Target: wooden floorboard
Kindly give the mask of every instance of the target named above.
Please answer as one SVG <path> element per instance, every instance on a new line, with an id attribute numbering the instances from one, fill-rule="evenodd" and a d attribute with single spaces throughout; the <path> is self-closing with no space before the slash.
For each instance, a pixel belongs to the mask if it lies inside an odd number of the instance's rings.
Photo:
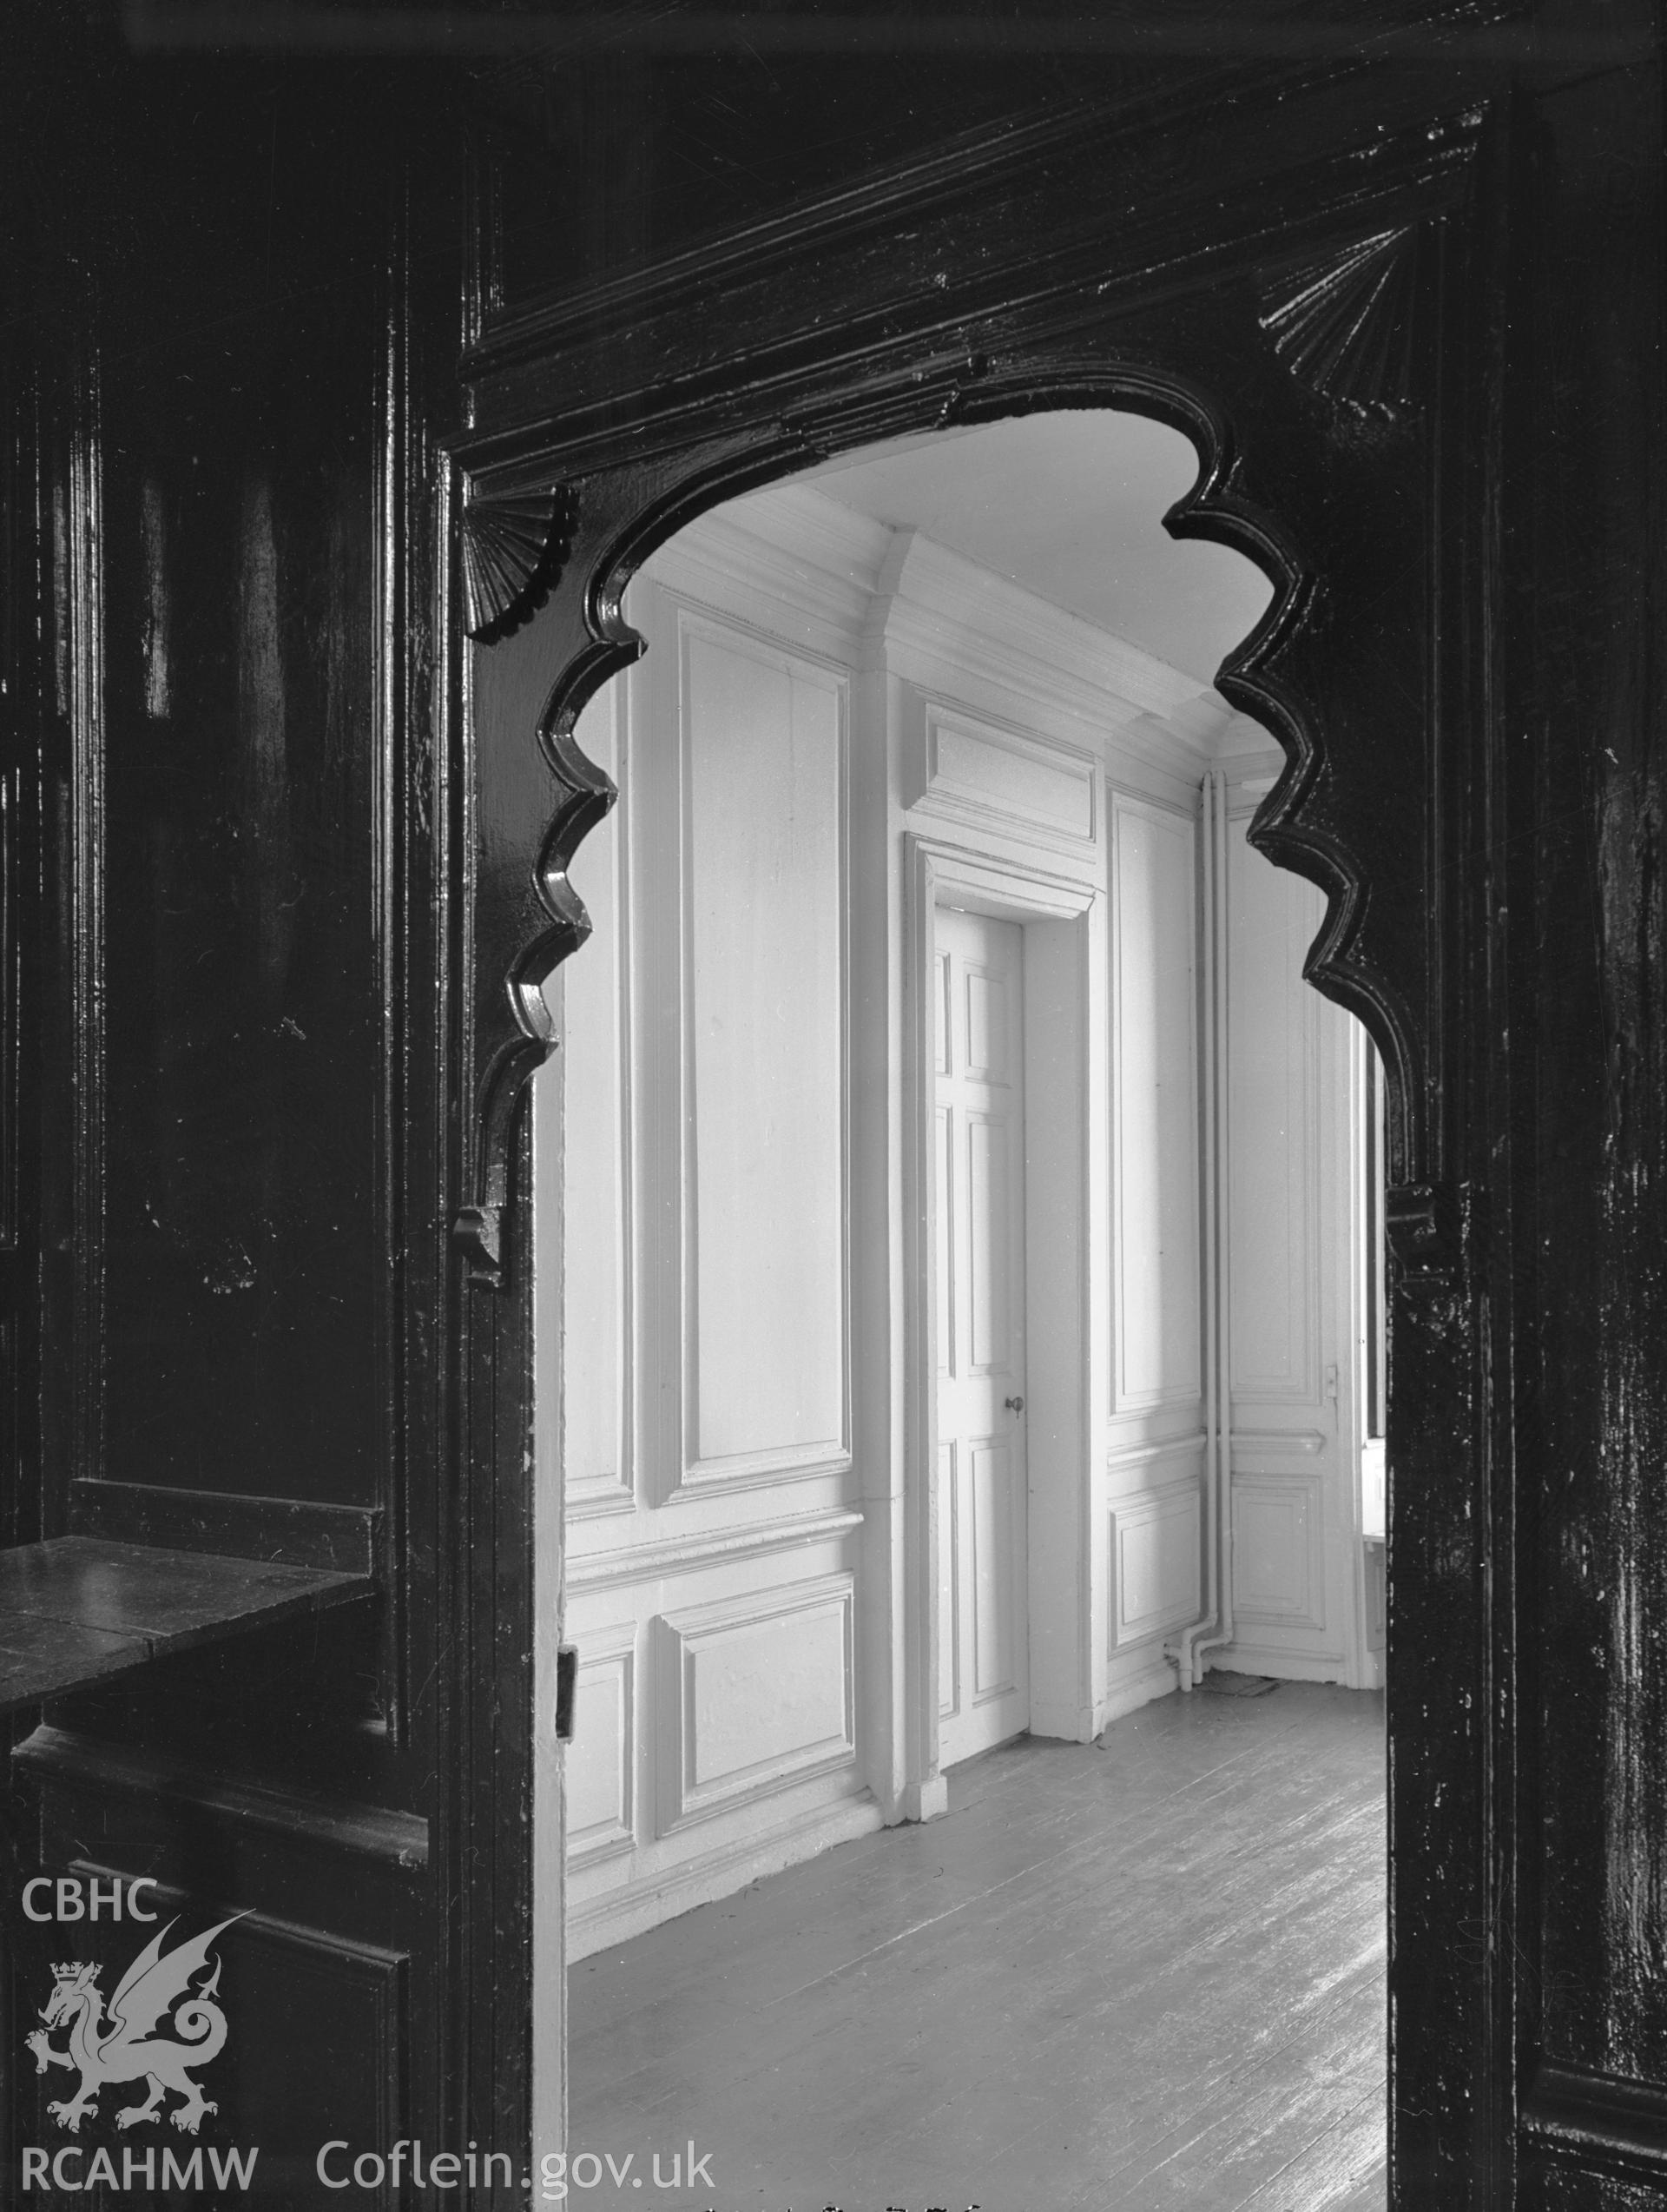
<path id="1" fill-rule="evenodd" d="M 570 2149 L 634 2162 L 624 2180 L 576 2189 L 569 2202 L 733 2212 L 1369 2212 L 1384 2202 L 1384 1848 L 1382 1700 L 1321 1686 L 1285 1684 L 1264 1697 L 1174 1696 L 1116 1723 L 1094 1746 L 1020 1740 L 952 1774 L 947 1817 L 863 1838 L 583 1962 L 570 1975 Z M 691 2138 L 709 2162 L 697 2188 L 654 2186 L 653 2152 L 664 2178 Z"/>

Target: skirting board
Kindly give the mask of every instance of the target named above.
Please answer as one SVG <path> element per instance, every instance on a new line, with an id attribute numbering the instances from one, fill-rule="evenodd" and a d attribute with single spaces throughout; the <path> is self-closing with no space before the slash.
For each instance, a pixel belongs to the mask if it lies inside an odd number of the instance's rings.
<path id="1" fill-rule="evenodd" d="M 807 1860 L 836 1845 L 876 1832 L 884 1825 L 880 1807 L 866 1792 L 862 1797 L 841 1802 L 811 1818 L 792 1822 L 729 1849 L 703 1855 L 638 1883 L 624 1885 L 569 1912 L 566 1953 L 570 1965 L 697 1907 L 737 1892 L 754 1880 Z"/>
<path id="2" fill-rule="evenodd" d="M 1157 1648 L 1138 1667 L 1125 1674 L 1118 1674 L 1115 1660 L 1110 1666 L 1104 1695 L 1097 1704 L 1095 1733 L 1097 1736 L 1106 1726 L 1147 1704 L 1179 1689 L 1177 1667 Z"/>
<path id="3" fill-rule="evenodd" d="M 1342 1684 L 1347 1668 L 1341 1657 L 1283 1652 L 1274 1647 L 1235 1644 L 1206 1654 L 1208 1667 L 1226 1671 L 1255 1674 L 1284 1680 Z"/>

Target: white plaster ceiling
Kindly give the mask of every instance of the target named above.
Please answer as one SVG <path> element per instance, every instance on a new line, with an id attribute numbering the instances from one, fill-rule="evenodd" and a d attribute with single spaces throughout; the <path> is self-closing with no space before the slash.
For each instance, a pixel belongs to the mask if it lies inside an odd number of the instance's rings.
<path id="1" fill-rule="evenodd" d="M 819 466 L 794 479 L 890 527 L 912 527 L 1050 602 L 1077 614 L 1208 685 L 1225 657 L 1258 622 L 1273 593 L 1269 583 L 1246 558 L 1215 544 L 1170 539 L 1160 518 L 1196 482 L 1199 466 L 1192 443 L 1179 432 L 1132 413 L 1096 409 L 1038 414 L 890 441 Z"/>

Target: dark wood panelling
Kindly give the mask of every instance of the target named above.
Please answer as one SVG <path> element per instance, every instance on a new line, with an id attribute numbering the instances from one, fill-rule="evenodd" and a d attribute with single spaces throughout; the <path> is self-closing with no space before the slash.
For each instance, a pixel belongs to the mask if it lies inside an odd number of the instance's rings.
<path id="1" fill-rule="evenodd" d="M 237 1649 L 164 1653 L 52 1708 L 79 1761 L 19 1766 L 10 1807 L 16 1852 L 31 1865 L 73 1837 L 128 1843 L 194 1900 L 230 1894 L 273 1918 L 409 1952 L 415 2036 L 400 2028 L 410 2110 L 430 2139 L 462 2091 L 454 2058 L 460 1922 L 476 1905 L 471 1834 L 497 1817 L 457 1768 L 458 1707 L 503 1668 L 498 1614 L 458 1608 L 471 1535 L 455 1405 L 459 1322 L 447 1238 L 462 1121 L 455 1103 L 462 834 L 451 557 L 434 439 L 456 428 L 462 137 L 453 83 L 366 85 L 350 71 L 135 62 L 106 18 L 33 23 L 3 92 L 12 146 L 30 175 L 31 318 L 7 327 L 43 397 L 27 441 L 49 726 L 30 736 L 57 789 L 43 1004 L 52 1017 L 30 1100 L 44 1132 L 49 1417 L 20 1502 L 54 1535 L 189 1555 L 188 1575 L 225 1555 L 376 1589 L 342 1614 L 260 1627 Z M 348 2041 L 372 2036 L 358 1999 Z"/>
<path id="2" fill-rule="evenodd" d="M 1574 87 L 1549 104 L 1534 173 L 1545 281 L 1533 304 L 1535 451 L 1545 457 L 1524 521 L 1545 570 L 1525 626 L 1536 681 L 1523 699 L 1523 747 L 1533 761 L 1532 866 L 1519 865 L 1510 894 L 1512 924 L 1540 980 L 1531 1094 L 1521 1106 L 1525 1212 L 1519 1289 L 1525 1448 L 1534 1474 L 1523 1503 L 1532 1755 L 1525 1810 L 1539 1832 L 1525 1859 L 1524 1942 L 1535 1966 L 1529 2025 L 1578 2129 L 1635 2135 L 1667 2079 L 1667 1812 L 1661 1783 L 1667 1737 L 1667 1523 L 1661 1478 L 1667 1418 L 1659 1346 L 1667 1320 L 1667 1125 L 1661 842 L 1667 794 L 1657 675 L 1663 657 L 1664 510 L 1654 458 L 1660 452 L 1663 221 L 1658 71 L 1637 71 L 1624 83 Z M 1547 2203 L 1587 2202 L 1562 2176 L 1546 2182 Z M 1662 2188 L 1660 2155 L 1643 2163 Z"/>
<path id="3" fill-rule="evenodd" d="M 416 1815 L 373 1806 L 295 1795 L 227 1780 L 212 1768 L 199 1769 L 142 1751 L 128 1750 L 45 1725 L 35 1729 L 13 1753 L 21 1771 L 92 1794 L 164 1797 L 171 1803 L 214 1813 L 230 1826 L 263 1830 L 275 1836 L 383 1860 L 407 1872 L 420 1870 L 428 1863 L 429 1825 Z"/>
<path id="4" fill-rule="evenodd" d="M 813 67 L 782 65 L 746 40 L 695 36 L 687 47 L 631 35 L 638 25 L 590 29 L 548 56 L 483 72 L 477 98 L 481 109 L 515 130 L 519 143 L 511 188 L 500 195 L 493 239 L 494 295 L 511 309 L 544 293 L 580 294 L 588 281 L 671 260 L 708 236 L 752 230 L 761 207 L 843 185 L 866 168 L 906 168 L 921 148 L 959 140 L 963 159 L 1011 132 L 1027 104 L 1080 101 L 1089 82 L 1116 99 L 1120 71 L 1076 44 L 1055 50 L 1021 40 L 997 73 L 976 44 L 960 51 L 943 14 L 938 36 L 899 52 L 894 22 L 881 24 L 871 46 L 848 14 L 840 35 L 822 40 Z M 744 152 L 732 139 L 740 116 L 748 117 Z M 885 69 L 888 96 L 875 99 L 875 69 Z"/>
<path id="5" fill-rule="evenodd" d="M 104 835 L 96 953 L 104 1027 L 104 1455 L 81 1473 L 173 1487 L 369 1503 L 378 1496 L 380 1249 L 375 1132 L 381 1087 L 378 937 L 373 505 L 378 442 L 372 378 L 380 347 L 375 266 L 337 249 L 329 281 L 299 177 L 290 172 L 262 212 L 273 236 L 275 313 L 251 301 L 230 329 L 154 329 L 139 357 L 102 379 L 102 565 L 106 582 L 102 782 Z M 227 244 L 254 216 L 210 147 L 168 167 L 157 221 L 171 228 L 211 207 Z"/>
<path id="6" fill-rule="evenodd" d="M 475 1813 L 464 1852 L 451 1861 L 463 1890 L 458 1931 L 461 1951 L 451 2078 L 458 2130 L 488 2145 L 531 2142 L 531 1962 L 534 1560 L 532 1548 L 533 1387 L 530 1247 L 530 1116 L 519 1111 L 511 1127 L 508 1192 L 512 1198 L 500 1251 L 508 1297 L 478 1287 L 469 1295 L 465 1327 L 467 1476 L 463 1542 L 441 1585 L 449 1614 L 468 1635 L 476 1660 L 452 1713 L 448 1741 L 454 1785 Z"/>
<path id="7" fill-rule="evenodd" d="M 333 2138 L 352 2145 L 351 2156 L 385 2152 L 407 2131 L 405 1956 L 257 1913 L 238 1925 L 235 1949 L 239 1967 L 226 1978 L 227 2006 L 244 2025 L 230 2077 L 239 2128 L 261 2144 L 268 2192 L 286 2192 L 297 2206 L 319 2202 L 318 2153 Z M 363 2199 L 392 2209 L 400 2194 L 386 2182 Z M 338 2180 L 350 2169 L 339 2154 L 332 2170 Z"/>
<path id="8" fill-rule="evenodd" d="M 1589 2164 L 1585 2171 L 1568 2165 L 1529 2169 L 1525 2178 L 1522 2202 L 1526 2212 L 1655 2212 L 1661 2201 L 1659 2190 L 1649 2182 L 1629 2181 L 1596 2170 Z"/>
<path id="9" fill-rule="evenodd" d="M 332 1569 L 367 1576 L 376 1570 L 379 1552 L 380 1509 L 291 1498 L 230 1496 L 207 1490 L 177 1490 L 140 1483 L 89 1480 L 71 1486 L 69 1522 L 73 1533 L 124 1542 L 159 1544 L 248 1560 Z"/>
<path id="10" fill-rule="evenodd" d="M 1649 2083 L 1604 2077 L 1542 2062 L 1536 2070 L 1522 2110 L 1525 2147 L 1530 2156 L 1579 2169 L 1594 2169 L 1660 2187 L 1667 2178 L 1667 2090 Z"/>
<path id="11" fill-rule="evenodd" d="M 352 2147 L 333 2170 L 344 2175 L 356 2153 L 385 2153 L 407 2129 L 408 1958 L 403 1951 L 162 1882 L 155 1883 L 143 1899 L 174 1942 L 238 1913 L 215 1943 L 215 2000 L 227 2021 L 225 2042 L 200 2079 L 214 2106 L 193 2137 L 159 2129 L 149 2148 L 166 2143 L 181 2162 L 196 2150 L 257 2149 L 251 2199 L 290 2211 L 320 2202 L 317 2156 L 326 2142 L 342 2140 Z M 50 1956 L 67 1951 L 100 1961 L 108 1989 L 155 1929 L 108 1919 L 36 1931 L 16 1963 L 13 2014 L 25 2018 L 51 1987 Z M 106 2087 L 96 2116 L 76 2133 L 89 2161 L 101 2144 L 111 2148 L 118 2173 L 123 2147 L 143 2157 L 145 2138 L 118 2134 L 116 2114 L 144 2096 L 143 2081 Z M 129 1884 L 139 1869 L 128 1860 L 78 1856 L 68 1859 L 65 1871 L 83 1882 Z M 25 2092 L 31 2103 L 63 2092 L 68 2076 L 26 2070 Z M 31 2138 L 54 2150 L 69 2139 L 38 2109 Z M 356 2195 L 355 2202 L 393 2207 L 399 2195 L 386 2185 Z M 171 2191 L 157 2189 L 153 2202 L 179 2202 Z M 202 2201 L 214 2201 L 213 2173 L 204 2159 L 208 2188 Z"/>
<path id="12" fill-rule="evenodd" d="M 40 743 L 43 702 L 42 566 L 32 510 L 40 473 L 35 447 L 38 425 L 28 364 L 13 346 L 0 350 L 0 397 L 9 429 L 0 439 L 0 1542 L 25 1541 L 32 1533 L 36 1505 L 15 1470 L 36 1459 L 38 1411 L 31 1403 L 39 1261 L 36 1211 L 39 1163 L 34 1140 L 32 1087 L 23 1082 L 25 1069 L 38 1061 L 41 1042 L 31 1000 L 40 971 Z"/>

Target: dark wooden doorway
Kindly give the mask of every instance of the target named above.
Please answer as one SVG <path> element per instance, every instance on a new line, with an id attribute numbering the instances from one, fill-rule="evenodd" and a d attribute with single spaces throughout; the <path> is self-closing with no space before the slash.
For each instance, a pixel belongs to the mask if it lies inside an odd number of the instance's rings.
<path id="1" fill-rule="evenodd" d="M 1203 168 L 1173 161 L 1176 121 L 1163 102 L 1064 114 L 994 140 L 985 135 L 754 232 L 546 303 L 499 278 L 470 355 L 475 429 L 458 447 L 465 530 L 493 550 L 542 512 L 549 525 L 481 583 L 473 634 L 490 641 L 552 599 L 541 634 L 561 636 L 547 699 L 483 675 L 481 727 L 494 730 L 491 818 L 507 830 L 489 878 L 514 892 L 482 934 L 481 1000 L 506 972 L 524 995 L 581 937 L 563 864 L 606 799 L 570 736 L 583 701 L 640 648 L 618 611 L 625 579 L 652 548 L 705 507 L 822 456 L 885 436 L 1071 405 L 1133 406 L 1185 429 L 1201 452 L 1200 482 L 1168 523 L 1248 552 L 1278 587 L 1268 619 L 1221 671 L 1220 690 L 1280 737 L 1289 766 L 1256 818 L 1254 842 L 1328 892 L 1329 921 L 1308 964 L 1311 981 L 1366 1022 L 1388 1072 L 1388 1215 L 1394 1259 L 1391 1608 L 1393 2154 L 1398 2202 L 1503 2202 L 1519 2140 L 1499 2099 L 1515 2067 L 1519 1952 L 1500 1839 L 1511 1831 L 1517 1785 L 1509 1520 L 1499 1513 L 1506 1411 L 1497 1390 L 1513 1231 L 1495 1119 L 1506 1014 L 1482 885 L 1512 865 L 1512 830 L 1496 800 L 1506 611 L 1499 518 L 1508 492 L 1501 323 L 1514 138 L 1503 105 L 1417 92 L 1363 128 L 1353 87 L 1308 84 L 1296 108 L 1223 109 Z M 507 1099 L 543 1047 L 514 1020 L 512 992 L 489 1040 L 476 1264 L 487 1281 L 509 1169 Z M 533 847 L 512 826 L 544 817 L 534 908 L 515 887 Z M 542 758 L 511 746 L 504 716 L 538 722 Z M 486 205 L 515 203 L 514 152 L 495 171 Z"/>

